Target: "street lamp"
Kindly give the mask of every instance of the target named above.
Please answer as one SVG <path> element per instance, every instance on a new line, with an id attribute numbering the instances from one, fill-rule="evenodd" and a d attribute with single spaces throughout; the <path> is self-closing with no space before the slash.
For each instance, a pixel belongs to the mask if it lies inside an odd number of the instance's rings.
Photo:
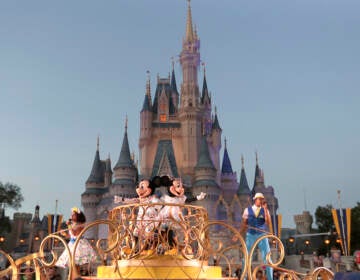
<path id="1" fill-rule="evenodd" d="M 293 247 L 294 241 L 295 243 L 295 238 L 293 237 L 289 237 L 288 241 L 290 245 L 289 244 L 289 251 L 288 251 L 290 255 L 290 246 Z"/>
<path id="2" fill-rule="evenodd" d="M 327 249 L 327 254 L 329 257 L 329 249 L 330 239 L 328 238 L 327 237 L 324 241 L 325 245 L 326 243 Z"/>

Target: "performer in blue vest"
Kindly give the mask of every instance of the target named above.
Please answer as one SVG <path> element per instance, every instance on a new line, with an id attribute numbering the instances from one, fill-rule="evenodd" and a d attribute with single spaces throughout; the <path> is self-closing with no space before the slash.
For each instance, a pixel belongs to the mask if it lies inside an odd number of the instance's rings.
<path id="1" fill-rule="evenodd" d="M 248 252 L 250 252 L 250 250 L 253 245 L 258 238 L 267 233 L 269 233 L 269 226 L 271 222 L 271 217 L 266 205 L 264 195 L 261 193 L 256 193 L 253 199 L 254 203 L 252 206 L 245 208 L 242 218 L 242 224 L 241 233 L 247 229 L 246 238 L 246 244 Z M 270 252 L 270 248 L 269 244 L 268 239 L 263 239 L 258 245 L 262 256 L 263 262 L 266 263 L 266 255 Z M 273 280 L 273 269 L 270 267 L 266 267 L 266 272 L 267 280 Z"/>

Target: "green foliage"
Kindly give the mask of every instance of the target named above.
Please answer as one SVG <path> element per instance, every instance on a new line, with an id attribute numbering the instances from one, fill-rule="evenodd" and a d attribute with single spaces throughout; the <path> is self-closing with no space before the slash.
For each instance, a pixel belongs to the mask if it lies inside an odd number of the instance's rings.
<path id="1" fill-rule="evenodd" d="M 23 198 L 20 187 L 15 184 L 9 183 L 5 183 L 4 185 L 1 181 L 0 184 L 0 234 L 11 231 L 11 224 L 9 218 L 4 215 L 5 211 L 4 209 L 7 207 L 17 209 L 21 207 L 21 203 L 24 199 Z"/>
<path id="2" fill-rule="evenodd" d="M 335 228 L 335 227 L 332 216 L 331 209 L 333 208 L 332 205 L 329 204 L 324 207 L 320 206 L 319 206 L 316 208 L 315 215 L 316 224 L 318 227 L 319 232 L 332 232 Z"/>
<path id="3" fill-rule="evenodd" d="M 0 204 L 1 204 L 3 208 L 9 207 L 12 208 L 17 209 L 21 207 L 21 203 L 24 199 L 21 193 L 21 188 L 15 184 L 9 183 L 5 183 L 4 185 L 1 181 L 0 184 Z"/>
<path id="4" fill-rule="evenodd" d="M 335 227 L 331 211 L 333 205 L 327 205 L 324 207 L 318 206 L 315 212 L 316 225 L 318 226 L 319 232 L 335 232 Z M 357 202 L 357 205 L 351 209 L 351 243 L 350 248 L 352 253 L 353 252 L 360 249 L 360 202 Z M 334 235 L 331 235 L 330 239 L 334 239 Z M 334 240 L 331 240 L 331 244 L 335 244 Z M 319 249 L 324 249 L 323 247 Z"/>
<path id="5" fill-rule="evenodd" d="M 353 208 L 351 210 L 351 243 L 350 247 L 352 253 L 353 252 L 360 249 L 360 202 L 357 202 L 357 205 Z"/>

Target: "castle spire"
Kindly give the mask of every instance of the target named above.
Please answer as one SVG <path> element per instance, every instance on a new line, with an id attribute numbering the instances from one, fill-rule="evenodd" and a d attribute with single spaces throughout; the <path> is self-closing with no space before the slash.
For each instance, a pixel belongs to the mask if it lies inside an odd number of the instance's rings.
<path id="1" fill-rule="evenodd" d="M 97 151 L 99 151 L 99 134 L 97 137 Z"/>
<path id="2" fill-rule="evenodd" d="M 215 113 L 214 120 L 212 125 L 212 129 L 222 130 L 221 129 L 221 127 L 220 127 L 217 115 L 217 108 L 215 105 Z"/>
<path id="3" fill-rule="evenodd" d="M 101 168 L 101 162 L 99 152 L 99 136 L 97 136 L 97 147 L 93 164 L 91 172 L 86 182 L 86 184 L 93 183 L 100 183 L 104 182 L 104 179 Z"/>
<path id="4" fill-rule="evenodd" d="M 187 16 L 186 29 L 186 33 L 185 40 L 188 42 L 193 42 L 194 38 L 194 34 L 193 27 L 192 18 L 191 9 L 190 0 L 188 0 L 188 7 Z"/>
<path id="5" fill-rule="evenodd" d="M 246 176 L 245 170 L 244 167 L 244 158 L 242 154 L 241 157 L 242 166 L 241 170 L 240 179 L 239 187 L 237 193 L 239 195 L 250 195 L 251 191 L 250 190 Z"/>
<path id="6" fill-rule="evenodd" d="M 146 88 L 144 100 L 141 112 L 146 111 L 151 111 L 151 93 L 150 76 L 150 72 L 148 69 L 146 72 L 147 75 Z"/>
<path id="7" fill-rule="evenodd" d="M 206 136 L 204 135 L 201 140 L 199 155 L 197 164 L 195 168 L 208 168 L 215 169 L 215 168 L 210 156 L 208 145 L 206 138 Z"/>
<path id="8" fill-rule="evenodd" d="M 125 126 L 125 131 L 121 149 L 120 153 L 119 158 L 114 168 L 115 169 L 123 167 L 131 167 L 133 166 L 133 162 L 131 159 L 130 149 L 129 146 L 127 130 L 128 124 L 128 119 L 126 115 Z"/>
<path id="9" fill-rule="evenodd" d="M 231 162 L 228 154 L 227 147 L 227 141 L 225 137 L 224 144 L 225 145 L 224 152 L 222 166 L 221 173 L 224 174 L 232 174 L 233 172 Z"/>
<path id="10" fill-rule="evenodd" d="M 202 104 L 207 103 L 209 106 L 211 103 L 211 99 L 209 95 L 207 84 L 206 75 L 206 69 L 205 64 L 206 63 L 202 62 L 203 70 L 204 74 L 203 81 L 202 93 L 201 98 L 201 102 Z"/>

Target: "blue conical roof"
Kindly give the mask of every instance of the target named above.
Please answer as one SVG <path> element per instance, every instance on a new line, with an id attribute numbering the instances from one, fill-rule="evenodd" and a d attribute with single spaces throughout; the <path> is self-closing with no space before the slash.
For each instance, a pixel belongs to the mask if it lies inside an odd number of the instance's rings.
<path id="1" fill-rule="evenodd" d="M 206 137 L 207 136 L 202 136 L 200 147 L 200 150 L 197 164 L 195 168 L 210 168 L 215 169 L 214 165 L 211 159 L 207 142 Z"/>
<path id="2" fill-rule="evenodd" d="M 242 168 L 241 171 L 240 179 L 239 188 L 237 193 L 240 195 L 244 194 L 249 195 L 250 195 L 251 192 L 249 187 L 244 168 Z"/>
<path id="3" fill-rule="evenodd" d="M 226 174 L 233 173 L 232 167 L 228 153 L 226 145 L 225 146 L 223 160 L 222 164 L 222 168 L 221 170 L 223 174 Z"/>
<path id="4" fill-rule="evenodd" d="M 119 158 L 114 168 L 114 169 L 124 167 L 131 167 L 133 166 L 133 162 L 131 158 L 128 140 L 127 130 L 126 129 L 124 136 L 122 145 L 120 153 Z"/>

